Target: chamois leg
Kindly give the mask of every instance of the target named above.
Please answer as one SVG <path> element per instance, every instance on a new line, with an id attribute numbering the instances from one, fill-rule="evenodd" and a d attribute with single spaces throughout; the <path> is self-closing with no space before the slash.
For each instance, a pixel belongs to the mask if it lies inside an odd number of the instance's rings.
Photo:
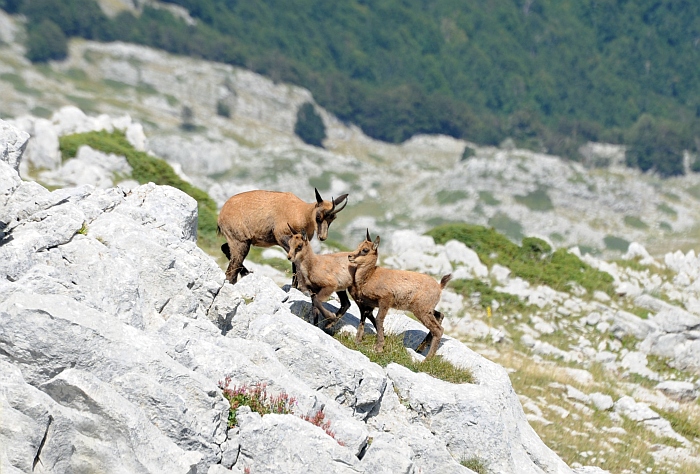
<path id="1" fill-rule="evenodd" d="M 419 317 L 419 319 L 423 322 L 430 332 L 430 348 L 428 354 L 426 355 L 426 359 L 432 358 L 435 354 L 437 350 L 442 336 L 444 331 L 439 322 L 437 321 L 442 319 L 437 317 L 433 314 L 433 318 L 429 315 L 425 315 L 423 318 Z"/>
<path id="2" fill-rule="evenodd" d="M 417 352 L 422 352 L 428 344 L 431 344 L 433 336 L 431 331 L 424 337 L 424 339 L 419 345 L 416 349 Z M 442 313 L 434 309 L 433 315 L 440 326 L 442 322 L 444 318 Z"/>
<path id="3" fill-rule="evenodd" d="M 377 314 L 375 327 L 377 332 L 377 338 L 375 346 L 375 351 L 379 353 L 383 352 L 384 338 L 384 332 L 383 323 L 389 308 L 388 306 L 384 306 L 380 305 L 379 308 L 378 314 Z"/>
<path id="4" fill-rule="evenodd" d="M 360 311 L 360 321 L 357 328 L 356 338 L 355 339 L 356 343 L 361 343 L 364 333 L 365 320 L 369 317 L 376 329 L 375 319 L 372 314 L 374 308 L 365 306 L 358 304 L 358 307 Z"/>
<path id="5" fill-rule="evenodd" d="M 343 317 L 347 310 L 351 305 L 346 291 L 342 290 L 337 292 L 336 292 L 340 300 L 341 305 L 336 313 L 336 319 L 339 319 Z"/>
<path id="6" fill-rule="evenodd" d="M 231 284 L 235 284 L 239 274 L 243 277 L 250 272 L 243 266 L 243 262 L 249 251 L 251 243 L 247 242 L 234 241 L 227 244 L 222 245 L 222 250 L 229 258 L 229 264 L 226 271 L 226 278 Z"/>
<path id="7" fill-rule="evenodd" d="M 320 314 L 321 318 L 321 322 L 325 324 L 322 326 L 326 329 L 330 329 L 335 322 L 337 321 L 334 315 L 323 307 L 323 303 L 322 299 L 318 298 L 318 295 L 314 294 L 312 296 L 312 304 L 315 311 L 315 318 Z M 319 324 L 315 320 L 314 325 Z"/>
<path id="8" fill-rule="evenodd" d="M 299 289 L 297 275 L 296 265 L 292 262 L 292 280 L 291 284 L 292 288 L 297 289 Z"/>

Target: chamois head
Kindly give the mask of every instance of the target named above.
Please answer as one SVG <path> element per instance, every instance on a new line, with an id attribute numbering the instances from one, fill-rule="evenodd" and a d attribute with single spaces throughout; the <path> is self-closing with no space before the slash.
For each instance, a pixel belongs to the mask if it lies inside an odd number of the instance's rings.
<path id="1" fill-rule="evenodd" d="M 341 211 L 347 204 L 347 193 L 328 201 L 323 200 L 316 188 L 315 193 L 317 202 L 315 207 L 314 214 L 316 230 L 319 240 L 323 241 L 327 239 L 329 226 L 336 217 L 337 213 Z M 343 206 L 336 207 L 341 204 Z"/>
<path id="2" fill-rule="evenodd" d="M 349 261 L 354 264 L 361 265 L 366 262 L 372 261 L 372 263 L 376 262 L 378 253 L 377 250 L 380 242 L 380 238 L 378 235 L 373 243 L 372 241 L 368 230 L 367 229 L 366 238 L 358 247 L 355 252 L 354 252 L 348 256 Z"/>
<path id="3" fill-rule="evenodd" d="M 295 232 L 293 228 L 288 224 L 289 229 L 292 233 L 292 235 L 288 242 L 289 248 L 287 257 L 289 261 L 294 261 L 298 254 L 302 253 L 304 246 L 308 245 L 308 237 L 305 230 L 303 230 L 299 233 Z"/>

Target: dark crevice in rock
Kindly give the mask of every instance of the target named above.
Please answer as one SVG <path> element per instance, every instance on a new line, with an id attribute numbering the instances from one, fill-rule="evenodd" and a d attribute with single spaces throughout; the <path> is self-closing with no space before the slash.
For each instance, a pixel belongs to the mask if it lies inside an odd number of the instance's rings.
<path id="1" fill-rule="evenodd" d="M 221 285 L 213 294 L 211 302 L 207 308 L 206 309 L 205 314 L 209 314 L 210 311 L 212 306 L 213 306 L 216 299 L 218 295 L 223 287 L 223 285 Z"/>
<path id="2" fill-rule="evenodd" d="M 160 308 L 158 309 L 158 313 L 161 314 L 164 309 L 170 301 L 171 299 L 172 298 L 168 298 Z"/>
<path id="3" fill-rule="evenodd" d="M 53 420 L 52 414 L 48 416 L 48 421 L 44 435 L 41 441 L 34 459 L 33 462 L 32 471 L 34 471 L 37 465 L 40 461 L 40 455 L 48 437 L 49 430 L 52 424 Z"/>

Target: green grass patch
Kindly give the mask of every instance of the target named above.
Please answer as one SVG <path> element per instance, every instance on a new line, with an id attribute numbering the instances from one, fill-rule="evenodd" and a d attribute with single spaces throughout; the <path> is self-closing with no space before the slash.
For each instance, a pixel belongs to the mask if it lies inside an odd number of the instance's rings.
<path id="1" fill-rule="evenodd" d="M 499 302 L 499 312 L 505 312 L 518 311 L 522 312 L 526 310 L 526 305 L 515 295 L 499 292 L 483 281 L 475 279 L 469 280 L 460 280 L 451 280 L 450 286 L 455 292 L 469 298 L 476 293 L 480 293 L 479 303 L 481 307 L 485 309 L 489 306 L 492 306 L 492 301 L 495 300 Z"/>
<path id="2" fill-rule="evenodd" d="M 356 183 L 358 179 L 358 175 L 348 172 L 334 173 L 336 172 L 323 171 L 319 176 L 309 177 L 309 183 L 312 187 L 316 188 L 321 192 L 329 190 L 331 186 L 332 179 L 334 176 L 348 183 Z"/>
<path id="3" fill-rule="evenodd" d="M 499 212 L 489 219 L 488 224 L 492 227 L 496 229 L 515 241 L 520 241 L 524 236 L 522 232 L 522 227 L 520 223 L 512 219 L 505 214 Z"/>
<path id="4" fill-rule="evenodd" d="M 538 189 L 523 196 L 514 195 L 514 199 L 519 203 L 524 205 L 532 211 L 541 212 L 552 210 L 554 207 L 548 195 L 546 190 L 542 188 L 538 188 Z"/>
<path id="5" fill-rule="evenodd" d="M 132 88 L 132 86 L 128 84 L 123 82 L 110 79 L 104 79 L 103 82 L 105 85 L 117 91 L 124 91 Z"/>
<path id="6" fill-rule="evenodd" d="M 640 217 L 635 216 L 631 216 L 627 215 L 629 216 L 625 216 L 623 220 L 625 224 L 626 225 L 633 228 L 638 229 L 644 230 L 649 228 L 650 227 L 639 218 Z"/>
<path id="7" fill-rule="evenodd" d="M 10 83 L 16 91 L 22 93 L 34 96 L 41 96 L 42 94 L 40 90 L 32 88 L 26 85 L 26 83 L 23 77 L 17 74 L 13 73 L 4 73 L 0 75 L 0 80 Z"/>
<path id="8" fill-rule="evenodd" d="M 478 193 L 480 201 L 487 205 L 492 206 L 496 206 L 498 205 L 502 202 L 500 201 L 494 197 L 492 193 L 488 191 L 479 191 L 479 193 Z"/>
<path id="9" fill-rule="evenodd" d="M 686 188 L 686 192 L 691 195 L 694 199 L 700 200 L 700 184 L 697 184 Z"/>
<path id="10" fill-rule="evenodd" d="M 559 233 L 555 232 L 550 234 L 549 237 L 553 242 L 557 243 L 561 243 L 565 241 L 565 239 L 563 235 Z"/>
<path id="11" fill-rule="evenodd" d="M 495 230 L 483 226 L 467 224 L 446 224 L 430 230 L 427 234 L 434 238 L 436 243 L 443 244 L 449 240 L 454 239 L 462 242 L 476 252 L 483 263 L 490 267 L 497 263 L 510 268 L 512 275 L 522 278 L 534 285 L 541 284 L 547 285 L 558 291 L 568 291 L 571 282 L 578 284 L 590 292 L 600 290 L 610 295 L 614 293 L 612 276 L 607 273 L 596 270 L 565 249 L 553 251 L 545 241 L 532 237 L 524 238 L 520 247 Z"/>
<path id="12" fill-rule="evenodd" d="M 667 222 L 663 221 L 662 220 L 659 224 L 659 228 L 667 232 L 672 232 L 673 230 L 672 226 Z"/>
<path id="13" fill-rule="evenodd" d="M 662 194 L 668 199 L 673 202 L 679 203 L 681 202 L 681 198 L 677 194 L 669 192 L 663 192 Z"/>
<path id="14" fill-rule="evenodd" d="M 441 190 L 436 193 L 436 198 L 439 204 L 443 205 L 455 203 L 468 197 L 467 193 L 461 190 Z"/>
<path id="15" fill-rule="evenodd" d="M 37 117 L 45 118 L 49 119 L 53 115 L 53 111 L 45 107 L 41 106 L 36 106 L 31 109 L 31 114 Z"/>
<path id="16" fill-rule="evenodd" d="M 630 242 L 622 238 L 614 236 L 608 235 L 603 239 L 605 245 L 607 249 L 615 251 L 626 252 L 628 249 Z"/>
<path id="17" fill-rule="evenodd" d="M 654 407 L 654 411 L 670 422 L 672 427 L 677 433 L 691 441 L 693 441 L 700 438 L 700 425 L 696 419 L 692 419 L 687 416 L 687 414 L 680 412 L 674 412 L 663 410 L 657 407 Z"/>
<path id="18" fill-rule="evenodd" d="M 67 99 L 83 111 L 88 113 L 93 112 L 97 112 L 96 103 L 91 99 L 83 97 L 67 94 L 66 97 Z"/>
<path id="19" fill-rule="evenodd" d="M 673 217 L 677 217 L 677 211 L 666 203 L 662 203 L 658 205 L 657 204 L 657 209 L 661 212 Z"/>
<path id="20" fill-rule="evenodd" d="M 461 465 L 468 468 L 478 474 L 489 474 L 489 471 L 484 461 L 476 457 L 465 459 L 460 462 Z"/>
<path id="21" fill-rule="evenodd" d="M 127 140 L 122 130 L 109 133 L 104 131 L 66 135 L 59 139 L 60 149 L 64 160 L 75 156 L 80 145 L 86 145 L 106 153 L 112 153 L 126 157 L 129 164 L 133 169 L 131 177 L 141 184 L 151 182 L 161 185 L 169 185 L 184 192 L 196 200 L 198 204 L 198 245 L 213 255 L 219 251 L 217 232 L 217 206 L 213 199 L 205 192 L 182 180 L 165 161 L 136 150 Z"/>
<path id="22" fill-rule="evenodd" d="M 405 348 L 402 336 L 394 335 L 385 335 L 383 353 L 378 353 L 373 349 L 376 342 L 376 336 L 366 334 L 359 346 L 355 341 L 354 336 L 344 333 L 335 334 L 335 338 L 348 348 L 359 351 L 366 356 L 373 362 L 385 367 L 392 362 L 403 366 L 414 372 L 424 372 L 436 378 L 453 383 L 473 383 L 473 376 L 470 370 L 456 367 L 439 356 L 435 356 L 431 359 L 418 363 L 413 360 Z"/>

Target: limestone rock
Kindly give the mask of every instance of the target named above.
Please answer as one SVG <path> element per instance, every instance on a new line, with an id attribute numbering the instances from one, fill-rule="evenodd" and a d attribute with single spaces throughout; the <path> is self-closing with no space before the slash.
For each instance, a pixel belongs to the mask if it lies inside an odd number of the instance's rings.
<path id="1" fill-rule="evenodd" d="M 29 134 L 21 131 L 4 121 L 0 120 L 0 160 L 6 163 L 16 171 L 18 172 L 22 155 L 29 139 Z"/>
<path id="2" fill-rule="evenodd" d="M 679 381 L 666 381 L 657 385 L 655 388 L 674 400 L 681 402 L 692 402 L 698 398 L 698 391 L 692 383 Z"/>
<path id="3" fill-rule="evenodd" d="M 283 472 L 304 474 L 311 473 L 358 473 L 365 472 L 357 458 L 346 448 L 341 446 L 321 429 L 295 416 L 270 414 L 263 417 L 256 413 L 252 413 L 249 408 L 244 407 L 236 413 L 240 424 L 240 453 L 236 467 L 242 468 L 249 467 L 254 468 L 255 472 L 275 474 Z"/>
<path id="4" fill-rule="evenodd" d="M 79 148 L 75 157 L 68 160 L 59 168 L 40 172 L 39 176 L 42 181 L 53 186 L 74 186 L 86 184 L 105 189 L 115 186 L 115 180 L 119 177 L 126 177 L 131 175 L 132 169 L 124 157 L 111 154 L 106 154 L 84 145 Z"/>

